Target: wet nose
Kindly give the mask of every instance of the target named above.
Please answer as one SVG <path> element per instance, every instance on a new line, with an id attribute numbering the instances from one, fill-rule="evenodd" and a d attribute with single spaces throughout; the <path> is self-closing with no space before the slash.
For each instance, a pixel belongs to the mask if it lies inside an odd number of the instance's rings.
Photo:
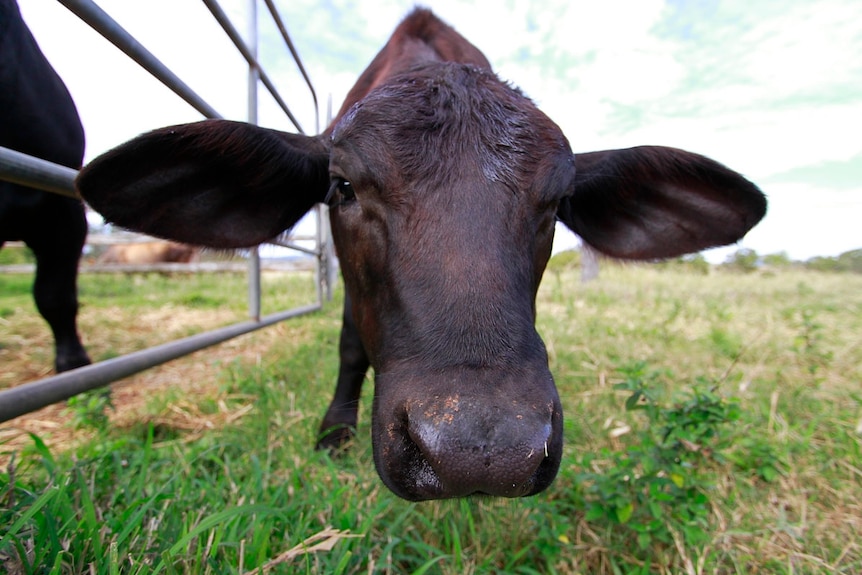
<path id="1" fill-rule="evenodd" d="M 428 401 L 411 401 L 405 408 L 405 420 L 396 442 L 397 448 L 387 453 L 395 458 L 385 462 L 394 491 L 403 497 L 416 500 L 448 498 L 482 494 L 494 496 L 517 497 L 535 494 L 546 488 L 553 480 L 559 467 L 562 447 L 562 415 L 557 403 L 532 404 L 512 401 L 497 405 L 453 395 Z"/>

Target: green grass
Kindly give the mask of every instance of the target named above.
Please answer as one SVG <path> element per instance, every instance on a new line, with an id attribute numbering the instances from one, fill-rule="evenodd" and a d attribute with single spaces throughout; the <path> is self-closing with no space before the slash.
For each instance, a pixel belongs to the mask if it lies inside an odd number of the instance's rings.
<path id="1" fill-rule="evenodd" d="M 241 573 L 282 557 L 267 573 L 862 573 L 862 277 L 787 270 L 775 274 L 687 273 L 683 270 L 605 266 L 598 281 L 583 285 L 574 271 L 557 270 L 540 289 L 538 328 L 546 342 L 565 413 L 565 452 L 558 479 L 546 492 L 528 499 L 407 503 L 389 493 L 374 472 L 370 440 L 370 385 L 362 400 L 358 436 L 346 453 L 334 459 L 311 449 L 336 376 L 340 309 L 337 301 L 318 314 L 279 325 L 284 336 L 253 361 L 231 361 L 217 373 L 219 397 L 173 396 L 169 400 L 207 412 L 246 414 L 200 434 L 172 426 L 161 418 L 166 401 L 152 401 L 152 414 L 122 428 L 106 429 L 72 451 L 50 450 L 37 436 L 0 475 L 0 570 L 25 573 Z M 85 310 L 133 309 L 139 316 L 161 304 L 204 312 L 228 309 L 241 317 L 245 299 L 241 280 L 188 279 L 188 286 L 149 276 L 127 284 L 118 280 L 108 286 L 81 284 Z M 13 309 L 15 318 L 29 314 L 8 302 L 2 285 L 0 308 Z M 316 534 L 333 545 L 306 552 Z M 674 442 L 658 431 L 675 426 Z M 638 388 L 649 399 L 630 400 Z M 652 463 L 668 456 L 662 469 Z"/>
<path id="2" fill-rule="evenodd" d="M 216 275 L 147 273 L 143 274 L 83 274 L 78 279 L 79 304 L 78 327 L 84 344 L 93 360 L 100 361 L 207 330 L 248 319 L 248 288 L 245 274 L 225 273 Z M 46 375 L 44 370 L 53 364 L 53 343 L 48 325 L 37 312 L 32 296 L 32 276 L 24 274 L 0 274 L 0 362 L 6 369 L 0 371 L 0 389 Z M 314 282 L 311 272 L 282 273 L 265 272 L 261 283 L 263 315 L 315 302 Z"/>

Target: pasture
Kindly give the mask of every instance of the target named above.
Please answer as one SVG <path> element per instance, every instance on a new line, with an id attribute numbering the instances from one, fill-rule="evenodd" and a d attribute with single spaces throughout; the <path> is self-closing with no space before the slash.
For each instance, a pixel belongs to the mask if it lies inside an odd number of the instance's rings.
<path id="1" fill-rule="evenodd" d="M 0 569 L 15 573 L 623 573 L 859 573 L 862 564 L 862 275 L 783 270 L 745 274 L 713 269 L 707 276 L 685 268 L 605 265 L 598 281 L 581 285 L 577 271 L 558 258 L 546 273 L 538 298 L 538 329 L 546 343 L 565 415 L 563 464 L 554 485 L 536 497 L 515 500 L 481 499 L 407 503 L 388 492 L 373 469 L 370 436 L 371 384 L 363 395 L 357 438 L 338 456 L 312 451 L 317 427 L 331 396 L 337 371 L 340 296 L 321 313 L 285 322 L 115 384 L 107 419 L 98 417 L 106 403 L 96 395 L 74 407 L 56 406 L 0 426 Z M 245 318 L 245 288 L 243 275 L 173 277 L 154 275 L 83 275 L 80 280 L 82 338 L 95 361 Z M 33 307 L 27 276 L 0 276 L 0 388 L 42 375 L 51 362 L 51 335 Z M 313 299 L 310 273 L 265 278 L 265 314 Z"/>

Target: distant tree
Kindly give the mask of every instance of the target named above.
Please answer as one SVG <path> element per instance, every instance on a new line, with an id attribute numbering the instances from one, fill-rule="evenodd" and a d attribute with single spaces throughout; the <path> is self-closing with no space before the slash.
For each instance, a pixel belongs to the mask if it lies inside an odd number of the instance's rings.
<path id="1" fill-rule="evenodd" d="M 845 252 L 836 257 L 824 256 L 817 256 L 805 261 L 804 266 L 808 269 L 819 271 L 854 273 L 862 273 L 862 248 Z"/>
<path id="2" fill-rule="evenodd" d="M 811 258 L 810 258 L 804 262 L 804 268 L 816 271 L 839 272 L 837 259 L 833 257 L 823 256 L 816 256 Z"/>
<path id="3" fill-rule="evenodd" d="M 841 253 L 838 257 L 839 268 L 843 271 L 846 271 L 854 273 L 862 273 L 862 248 Z"/>
<path id="4" fill-rule="evenodd" d="M 660 268 L 665 269 L 683 271 L 697 274 L 706 275 L 710 272 L 710 265 L 702 253 L 698 253 L 686 255 L 671 259 L 658 261 L 655 265 Z"/>
<path id="5" fill-rule="evenodd" d="M 746 272 L 752 272 L 756 270 L 760 262 L 760 258 L 755 250 L 748 248 L 741 248 L 729 255 L 723 265 L 734 270 Z"/>
<path id="6" fill-rule="evenodd" d="M 551 257 L 547 265 L 547 271 L 554 273 L 560 273 L 564 271 L 571 271 L 576 270 L 580 267 L 581 261 L 581 255 L 580 250 L 572 249 L 559 252 Z"/>
<path id="7" fill-rule="evenodd" d="M 774 268 L 784 268 L 788 267 L 793 263 L 789 256 L 785 251 L 775 253 L 762 256 L 762 263 L 767 266 Z"/>
<path id="8" fill-rule="evenodd" d="M 588 246 L 583 245 L 578 249 L 565 250 L 556 254 L 548 261 L 546 271 L 558 276 L 565 271 L 574 271 L 580 269 L 581 273 L 581 278 L 583 282 L 589 281 L 598 275 L 599 262 L 599 253 Z"/>
<path id="9" fill-rule="evenodd" d="M 680 260 L 687 269 L 696 273 L 705 275 L 709 273 L 710 265 L 703 254 L 699 253 L 686 255 L 681 257 Z"/>

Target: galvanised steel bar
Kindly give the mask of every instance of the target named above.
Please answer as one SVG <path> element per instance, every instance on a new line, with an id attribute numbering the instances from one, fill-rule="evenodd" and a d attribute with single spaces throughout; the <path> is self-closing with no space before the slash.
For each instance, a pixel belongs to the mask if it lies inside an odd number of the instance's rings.
<path id="1" fill-rule="evenodd" d="M 221 118 L 222 116 L 198 95 L 187 85 L 97 5 L 91 0 L 58 0 L 62 4 L 130 57 L 207 118 Z"/>
<path id="2" fill-rule="evenodd" d="M 311 93 L 315 110 L 315 127 L 317 132 L 320 132 L 319 119 L 319 106 L 316 92 L 308 75 L 303 65 L 300 57 L 288 33 L 285 25 L 277 9 L 274 4 L 273 0 L 264 0 L 272 17 L 296 63 L 298 68 L 304 79 Z"/>
<path id="3" fill-rule="evenodd" d="M 0 147 L 0 179 L 11 182 L 79 199 L 74 186 L 74 179 L 77 174 L 76 170 L 38 158 L 33 157 L 4 147 Z"/>
<path id="4" fill-rule="evenodd" d="M 314 256 L 319 256 L 320 250 L 312 248 L 307 248 L 288 241 L 283 242 L 278 240 L 273 240 L 266 243 L 286 248 Z"/>
<path id="5" fill-rule="evenodd" d="M 283 100 L 272 82 L 260 66 L 254 54 L 245 43 L 216 0 L 203 0 L 208 8 L 241 53 L 251 67 L 255 68 L 260 76 L 260 80 L 268 90 L 276 102 L 301 134 L 305 133 L 298 121 L 291 112 L 286 104 Z"/>
<path id="6" fill-rule="evenodd" d="M 256 64 L 258 40 L 257 0 L 247 0 L 249 18 L 248 29 L 250 48 L 242 44 L 248 53 L 247 61 L 249 66 L 247 79 L 248 99 L 247 121 L 251 124 L 258 125 L 258 87 L 261 71 Z M 248 264 L 248 298 L 249 318 L 255 322 L 260 318 L 261 310 L 261 265 L 259 248 L 255 246 L 250 249 Z M 234 30 L 224 13 L 218 8 L 219 13 L 224 19 L 222 26 L 226 33 L 231 34 L 227 27 Z M 233 40 L 242 53 L 242 49 L 236 42 L 242 40 L 238 38 Z M 219 15 L 213 12 L 214 16 L 219 20 Z"/>
<path id="7" fill-rule="evenodd" d="M 258 322 L 252 321 L 243 322 L 212 331 L 203 333 L 108 360 L 21 385 L 0 393 L 0 423 L 66 399 L 83 392 L 97 388 L 139 372 L 227 340 L 274 324 L 284 320 L 320 310 L 321 304 L 314 304 L 266 316 Z"/>

